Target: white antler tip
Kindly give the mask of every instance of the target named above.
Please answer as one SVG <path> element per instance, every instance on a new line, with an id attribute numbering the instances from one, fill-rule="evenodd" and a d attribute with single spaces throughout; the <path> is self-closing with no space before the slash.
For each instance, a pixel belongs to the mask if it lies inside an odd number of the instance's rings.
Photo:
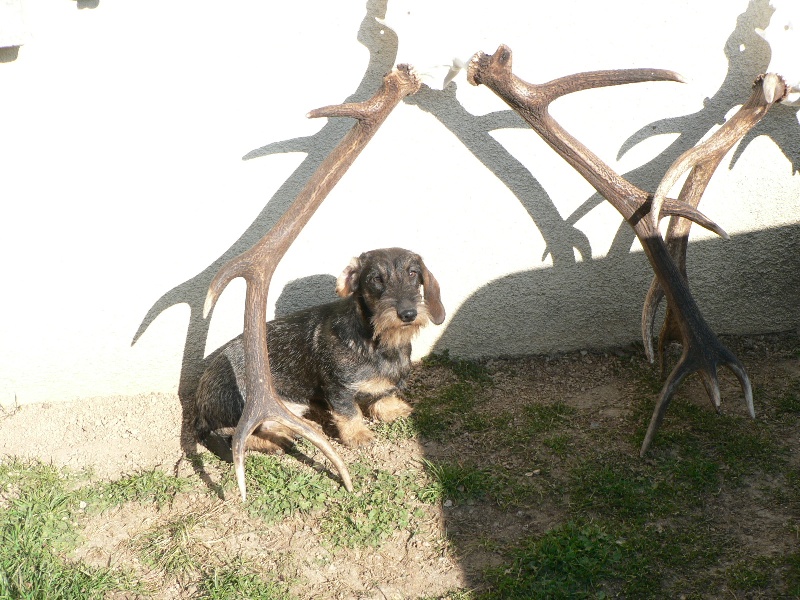
<path id="1" fill-rule="evenodd" d="M 780 77 L 774 73 L 768 73 L 763 77 L 762 86 L 766 102 L 771 104 L 776 101 L 778 87 L 780 83 Z"/>

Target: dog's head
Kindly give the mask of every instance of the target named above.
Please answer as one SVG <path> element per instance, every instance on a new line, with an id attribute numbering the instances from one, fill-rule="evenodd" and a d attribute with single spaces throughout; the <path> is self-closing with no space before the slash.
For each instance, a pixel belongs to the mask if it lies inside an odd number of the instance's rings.
<path id="1" fill-rule="evenodd" d="M 398 346 L 406 344 L 429 320 L 438 325 L 444 321 L 445 310 L 441 302 L 439 284 L 433 275 L 427 268 L 419 255 L 399 247 L 368 251 L 351 260 L 337 280 L 336 291 L 341 297 L 356 296 L 361 303 L 373 325 L 375 338 L 385 345 Z M 420 294 L 421 286 L 424 291 Z"/>

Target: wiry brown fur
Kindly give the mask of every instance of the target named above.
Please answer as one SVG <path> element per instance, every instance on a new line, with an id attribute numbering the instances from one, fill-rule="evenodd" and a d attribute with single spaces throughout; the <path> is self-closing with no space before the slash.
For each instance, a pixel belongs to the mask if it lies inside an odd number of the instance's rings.
<path id="1" fill-rule="evenodd" d="M 367 252 L 352 260 L 337 280 L 336 290 L 342 299 L 275 319 L 267 324 L 270 367 L 276 389 L 289 410 L 303 417 L 319 403 L 327 410 L 342 442 L 351 447 L 372 441 L 372 433 L 364 426 L 360 404 L 369 416 L 382 421 L 390 421 L 410 413 L 412 408 L 402 399 L 402 389 L 411 365 L 411 340 L 428 321 L 441 325 L 445 315 L 441 302 L 438 283 L 418 255 L 398 247 Z M 212 431 L 219 436 L 231 436 L 243 411 L 246 394 L 243 339 L 241 335 L 222 347 L 201 377 L 197 390 L 195 430 L 200 441 L 206 443 Z M 263 423 L 247 443 L 247 448 L 273 452 L 292 443 L 289 431 L 272 423 Z"/>

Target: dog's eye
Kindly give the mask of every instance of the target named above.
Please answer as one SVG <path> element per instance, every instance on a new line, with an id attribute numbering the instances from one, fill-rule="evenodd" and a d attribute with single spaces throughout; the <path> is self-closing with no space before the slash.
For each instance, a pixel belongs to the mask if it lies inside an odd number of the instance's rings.
<path id="1" fill-rule="evenodd" d="M 375 285 L 381 286 L 384 284 L 384 280 L 382 276 L 380 274 L 376 274 L 372 276 L 372 280 Z"/>
<path id="2" fill-rule="evenodd" d="M 417 279 L 419 276 L 419 271 L 412 269 L 408 271 L 409 279 L 413 280 Z"/>

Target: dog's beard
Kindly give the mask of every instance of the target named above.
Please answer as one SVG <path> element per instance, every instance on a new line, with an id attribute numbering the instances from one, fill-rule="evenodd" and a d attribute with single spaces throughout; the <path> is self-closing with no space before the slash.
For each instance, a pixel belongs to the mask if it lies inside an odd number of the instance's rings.
<path id="1" fill-rule="evenodd" d="M 398 348 L 408 345 L 421 328 L 429 322 L 429 314 L 427 308 L 423 305 L 417 305 L 417 316 L 413 321 L 404 322 L 398 317 L 394 306 L 387 307 L 373 315 L 371 320 L 374 331 L 374 338 L 380 346 L 388 348 Z"/>

